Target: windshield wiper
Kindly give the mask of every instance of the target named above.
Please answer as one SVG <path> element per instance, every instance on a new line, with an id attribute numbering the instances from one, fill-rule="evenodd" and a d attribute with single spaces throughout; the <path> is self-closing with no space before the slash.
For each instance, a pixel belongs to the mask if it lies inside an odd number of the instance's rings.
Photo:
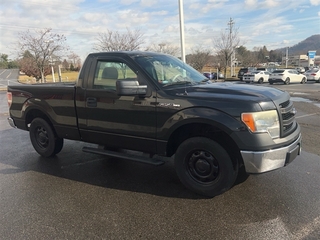
<path id="1" fill-rule="evenodd" d="M 175 81 L 177 82 L 173 82 L 165 84 L 162 86 L 165 87 L 174 85 L 178 85 L 189 84 L 193 85 L 196 84 L 192 81 Z"/>

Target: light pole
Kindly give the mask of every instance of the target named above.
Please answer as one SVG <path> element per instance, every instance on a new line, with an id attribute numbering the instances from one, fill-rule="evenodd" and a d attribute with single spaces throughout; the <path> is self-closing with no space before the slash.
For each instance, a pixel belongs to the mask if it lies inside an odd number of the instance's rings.
<path id="1" fill-rule="evenodd" d="M 53 62 L 52 55 L 50 55 L 51 65 L 52 77 L 54 83 L 55 81 L 54 71 Z"/>
<path id="2" fill-rule="evenodd" d="M 180 15 L 179 13 L 180 19 L 180 32 L 181 48 L 181 60 L 184 62 L 186 62 L 185 54 L 185 50 L 184 33 L 184 23 L 183 6 L 183 1 L 181 0 L 179 0 L 179 11 Z"/>
<path id="3" fill-rule="evenodd" d="M 49 58 L 49 62 L 51 65 L 52 76 L 53 82 L 55 82 L 54 69 L 53 64 L 52 53 L 50 51 L 50 43 L 55 42 L 52 40 L 48 40 L 44 42 L 47 43 L 48 43 Z"/>
<path id="4" fill-rule="evenodd" d="M 287 47 L 286 50 L 286 68 L 288 68 L 288 51 L 289 47 Z"/>

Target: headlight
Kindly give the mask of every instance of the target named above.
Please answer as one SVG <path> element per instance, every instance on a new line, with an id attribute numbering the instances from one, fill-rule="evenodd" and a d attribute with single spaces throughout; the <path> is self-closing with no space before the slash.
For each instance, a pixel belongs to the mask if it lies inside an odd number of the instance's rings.
<path id="1" fill-rule="evenodd" d="M 272 110 L 268 111 L 259 112 L 247 113 L 242 113 L 241 118 L 242 121 L 244 122 L 251 132 L 255 133 L 268 132 L 272 138 L 278 138 L 280 135 L 280 127 L 278 115 L 276 110 Z"/>

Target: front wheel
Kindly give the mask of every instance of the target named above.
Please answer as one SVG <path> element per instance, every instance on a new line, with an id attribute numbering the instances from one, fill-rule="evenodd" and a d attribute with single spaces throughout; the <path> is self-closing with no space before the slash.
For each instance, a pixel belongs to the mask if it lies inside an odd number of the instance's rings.
<path id="1" fill-rule="evenodd" d="M 306 82 L 306 78 L 303 78 L 301 82 L 301 84 L 305 84 Z"/>
<path id="2" fill-rule="evenodd" d="M 290 78 L 286 78 L 285 82 L 283 83 L 287 85 L 290 83 Z"/>
<path id="3" fill-rule="evenodd" d="M 175 169 L 180 180 L 186 187 L 199 194 L 211 197 L 218 195 L 226 191 L 232 187 L 237 177 L 238 169 L 234 167 L 229 155 L 221 145 L 210 139 L 203 137 L 194 137 L 184 141 L 178 148 L 175 155 Z"/>
<path id="4" fill-rule="evenodd" d="M 31 123 L 29 130 L 30 139 L 32 144 L 34 148 L 41 156 L 45 157 L 49 157 L 53 156 L 61 151 L 63 146 L 63 138 L 61 138 L 57 137 L 54 131 L 50 125 L 49 126 L 48 122 L 41 118 L 35 118 Z"/>

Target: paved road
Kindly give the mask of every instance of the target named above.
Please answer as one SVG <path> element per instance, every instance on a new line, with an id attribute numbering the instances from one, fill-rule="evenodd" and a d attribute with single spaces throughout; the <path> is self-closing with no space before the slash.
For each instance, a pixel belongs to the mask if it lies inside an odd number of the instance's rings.
<path id="1" fill-rule="evenodd" d="M 0 69 L 0 90 L 4 90 L 6 89 L 8 84 L 15 84 L 17 82 L 19 75 L 19 70 L 17 69 Z"/>
<path id="2" fill-rule="evenodd" d="M 27 132 L 10 128 L 5 122 L 7 114 L 6 92 L 0 92 L 0 239 L 229 239 L 274 239 L 287 240 L 320 239 L 320 157 L 314 152 L 306 151 L 308 142 L 304 144 L 302 155 L 285 168 L 260 175 L 251 175 L 245 181 L 240 182 L 227 192 L 212 199 L 203 198 L 185 189 L 176 176 L 171 163 L 156 167 L 121 160 L 109 159 L 100 156 L 84 153 L 80 150 L 85 143 L 67 141 L 61 153 L 53 159 L 47 160 L 40 157 L 32 148 Z M 314 143 L 320 139 L 315 133 L 319 131 L 319 124 L 303 125 L 319 121 L 319 116 L 313 115 L 318 108 L 314 103 L 306 102 L 301 105 L 296 101 L 299 114 L 297 119 L 302 124 L 302 128 L 308 129 Z"/>

